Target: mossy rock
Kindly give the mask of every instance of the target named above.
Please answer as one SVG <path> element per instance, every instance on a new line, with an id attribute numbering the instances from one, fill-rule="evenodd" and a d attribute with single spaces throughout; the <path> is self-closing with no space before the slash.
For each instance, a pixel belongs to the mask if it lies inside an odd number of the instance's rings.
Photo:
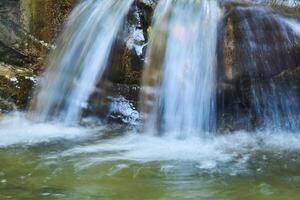
<path id="1" fill-rule="evenodd" d="M 40 40 L 42 40 L 48 43 L 52 43 L 55 38 L 57 37 L 57 33 L 61 30 L 62 25 L 78 0 L 59 0 L 61 1 L 53 0 L 20 0 L 21 18 L 24 28 L 33 35 Z"/>
<path id="2" fill-rule="evenodd" d="M 142 76 L 146 50 L 148 43 L 148 35 L 152 21 L 153 12 L 156 5 L 157 1 L 151 0 L 136 0 L 133 4 L 131 8 L 123 26 L 119 32 L 117 39 L 113 47 L 112 54 L 110 58 L 109 65 L 105 73 L 104 77 L 109 80 L 115 83 L 124 84 L 141 84 L 141 76 Z"/>
<path id="3" fill-rule="evenodd" d="M 218 90 L 217 97 L 218 123 L 220 129 L 225 129 L 229 125 L 228 129 L 233 131 L 241 129 L 252 130 L 259 126 L 263 120 L 255 112 L 253 105 L 254 98 L 252 92 L 255 87 L 271 88 L 274 86 L 292 93 L 300 94 L 299 80 L 300 52 L 300 40 L 299 33 L 287 24 L 283 23 L 278 16 L 284 12 L 284 9 L 267 9 L 262 6 L 254 6 L 249 4 L 229 3 L 226 7 L 224 20 L 221 22 L 222 30 L 219 38 L 218 61 Z M 287 15 L 291 17 L 291 13 L 285 13 L 283 17 Z M 296 21 L 298 15 L 294 15 Z"/>
<path id="4" fill-rule="evenodd" d="M 31 68 L 22 68 L 9 65 L 0 62 L 0 112 L 7 112 L 15 110 L 22 110 L 26 109 L 30 101 L 31 97 L 36 81 L 36 76 L 34 70 Z"/>
<path id="5" fill-rule="evenodd" d="M 289 70 L 285 70 L 280 73 L 273 78 L 274 81 L 287 81 L 292 82 L 296 81 L 300 82 L 300 67 L 297 67 L 297 68 Z"/>

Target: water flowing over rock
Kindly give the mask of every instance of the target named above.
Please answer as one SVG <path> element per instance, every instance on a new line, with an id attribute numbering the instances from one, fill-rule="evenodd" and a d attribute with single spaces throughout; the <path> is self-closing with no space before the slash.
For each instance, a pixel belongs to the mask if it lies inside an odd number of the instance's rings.
<path id="1" fill-rule="evenodd" d="M 217 128 L 229 130 L 264 128 L 283 128 L 296 130 L 299 124 L 297 118 L 299 111 L 299 86 L 298 69 L 300 65 L 300 31 L 298 19 L 299 1 L 277 0 L 266 1 L 230 0 L 208 1 L 134 0 L 128 3 L 115 0 L 114 6 L 126 4 L 117 24 L 113 28 L 108 40 L 105 40 L 104 49 L 102 41 L 97 44 L 96 38 L 111 27 L 110 21 L 115 12 L 102 11 L 113 1 L 83 1 L 74 11 L 60 39 L 56 38 L 65 17 L 77 0 L 68 0 L 58 2 L 53 0 L 39 1 L 13 0 L 8 3 L 0 0 L 0 60 L 2 67 L 9 66 L 7 70 L 18 67 L 22 70 L 33 71 L 44 68 L 45 62 L 43 55 L 56 46 L 48 61 L 49 68 L 40 82 L 42 86 L 39 94 L 32 105 L 36 116 L 43 121 L 63 118 L 63 121 L 76 121 L 81 117 L 95 116 L 99 119 L 122 119 L 122 112 L 110 112 L 111 105 L 118 105 L 116 99 L 124 99 L 136 109 L 141 81 L 143 85 L 141 100 L 141 109 L 147 126 L 160 133 L 174 132 L 183 137 L 185 132 L 202 132 L 213 131 Z M 213 35 L 218 35 L 217 57 L 209 58 L 214 50 L 207 46 L 217 41 L 212 41 Z M 218 68 L 203 69 L 203 66 L 214 65 L 218 62 Z M 25 108 L 25 100 L 13 101 L 11 105 L 21 101 L 20 107 Z M 217 17 L 212 15 L 219 15 L 220 22 L 214 22 L 215 30 L 211 23 Z M 219 7 L 224 8 L 226 13 L 222 18 Z M 32 89 L 25 85 L 26 93 L 30 94 Z M 98 10 L 90 4 L 102 6 Z M 200 73 L 202 77 L 211 77 L 200 79 L 196 78 Z M 92 73 L 92 79 L 84 81 Z M 102 59 L 101 66 L 95 63 Z M 84 9 L 91 11 L 89 16 Z M 184 12 L 193 14 L 179 15 Z M 219 4 L 216 9 L 212 4 Z M 213 76 L 207 76 L 211 71 Z M 92 70 L 90 63 L 95 66 Z M 211 111 L 202 111 L 206 108 Z M 3 77 L 5 84 L 7 80 Z"/>
<path id="2" fill-rule="evenodd" d="M 266 128 L 296 130 L 299 125 L 299 100 L 297 96 L 299 89 L 294 82 L 286 79 L 281 81 L 275 80 L 274 77 L 286 70 L 291 70 L 297 68 L 300 64 L 298 58 L 299 54 L 295 49 L 300 37 L 298 29 L 300 26 L 299 22 L 279 14 L 274 13 L 271 9 L 265 8 L 237 7 L 230 11 L 225 21 L 225 43 L 223 55 L 223 65 L 219 70 L 219 98 L 218 102 L 219 108 L 219 118 L 221 126 L 225 125 L 233 124 L 234 129 L 241 129 Z"/>
<path id="3" fill-rule="evenodd" d="M 223 1 L 228 2 L 232 3 L 232 2 L 248 4 L 264 5 L 279 6 L 284 6 L 294 8 L 300 8 L 300 2 L 297 0 L 225 0 Z"/>
<path id="4" fill-rule="evenodd" d="M 141 76 L 142 75 L 145 56 L 145 54 L 148 42 L 148 36 L 150 29 L 154 9 L 156 4 L 155 1 L 136 0 L 131 7 L 124 24 L 122 30 L 118 34 L 118 36 L 113 47 L 112 54 L 110 60 L 110 66 L 107 70 L 104 75 L 107 79 L 115 83 L 126 84 L 140 84 Z"/>
<path id="5" fill-rule="evenodd" d="M 86 107 L 87 101 L 97 82 L 101 77 L 107 64 L 112 45 L 123 21 L 133 1 L 112 0 L 98 1 L 89 0 L 83 2 L 74 9 L 67 23 L 65 31 L 57 42 L 57 46 L 49 58 L 49 65 L 45 77 L 41 82 L 41 88 L 33 105 L 33 115 L 38 119 L 42 121 L 49 120 L 60 120 L 66 123 L 77 123 L 80 118 L 82 108 Z"/>
<path id="6" fill-rule="evenodd" d="M 221 16 L 221 10 L 218 5 L 217 1 L 161 1 L 154 20 L 153 37 L 152 42 L 147 59 L 148 65 L 144 75 L 144 96 L 153 92 L 154 104 L 148 120 L 150 121 L 148 125 L 152 131 L 157 131 L 163 134 L 170 134 L 181 137 L 184 137 L 189 134 L 202 134 L 214 130 L 215 124 L 215 73 L 217 37 L 218 22 Z M 143 100 L 146 104 L 150 101 L 144 98 Z M 154 87 L 150 87 L 154 80 Z M 156 61 L 158 57 L 162 61 Z M 148 105 L 142 106 L 147 107 Z"/>
<path id="7" fill-rule="evenodd" d="M 108 66 L 105 71 L 101 80 L 99 80 L 93 93 L 90 97 L 88 103 L 88 107 L 84 110 L 83 117 L 94 117 L 101 118 L 102 121 L 116 121 L 129 124 L 136 123 L 137 120 L 128 120 L 128 117 L 123 114 L 129 112 L 111 113 L 110 107 L 116 107 L 115 99 L 125 99 L 136 108 L 140 89 L 141 76 L 144 68 L 145 54 L 148 44 L 148 35 L 151 30 L 151 25 L 153 13 L 156 5 L 156 1 L 136 0 L 133 3 L 112 47 L 112 52 L 110 56 Z M 133 109 L 132 115 L 136 115 L 137 110 Z"/>

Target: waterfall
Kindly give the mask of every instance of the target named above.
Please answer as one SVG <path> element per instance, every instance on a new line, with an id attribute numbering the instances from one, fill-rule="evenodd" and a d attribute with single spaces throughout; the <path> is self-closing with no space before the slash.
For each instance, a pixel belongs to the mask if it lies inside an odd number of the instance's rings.
<path id="1" fill-rule="evenodd" d="M 276 15 L 271 15 L 268 13 L 263 13 L 266 11 L 261 11 L 261 20 L 254 23 L 252 22 L 251 28 L 249 25 L 252 19 L 248 17 L 245 23 L 247 33 L 244 38 L 247 48 L 247 63 L 244 65 L 252 68 L 254 72 L 250 72 L 251 94 L 251 103 L 252 111 L 251 115 L 256 118 L 256 126 L 259 126 L 264 129 L 273 130 L 282 130 L 297 131 L 300 125 L 299 114 L 300 107 L 296 89 L 292 88 L 294 84 L 293 80 L 280 80 L 280 74 L 270 79 L 265 75 L 264 81 L 259 80 L 258 76 L 264 76 L 263 73 L 271 74 L 276 72 L 276 70 L 280 69 L 280 65 L 291 69 L 297 66 L 296 60 L 290 52 L 299 39 L 299 33 L 293 31 L 291 25 L 292 21 Z M 272 22 L 273 35 L 266 32 L 265 34 L 259 33 L 259 28 L 266 27 L 267 22 Z M 267 39 L 274 42 L 269 44 L 268 45 Z M 268 55 L 275 55 L 278 57 L 274 57 Z M 260 71 L 262 68 L 265 72 Z M 257 45 L 250 45 L 254 43 Z"/>
<path id="2" fill-rule="evenodd" d="M 73 123 L 78 121 L 80 117 L 82 108 L 86 106 L 88 98 L 93 90 L 96 83 L 101 77 L 105 69 L 111 50 L 112 45 L 125 17 L 129 10 L 133 0 L 86 0 L 79 4 L 74 10 L 70 16 L 65 29 L 58 42 L 49 59 L 47 69 L 41 81 L 41 86 L 33 104 L 33 114 L 35 118 L 42 121 L 51 120 L 55 120 L 67 123 Z"/>
<path id="3" fill-rule="evenodd" d="M 211 0 L 200 0 L 172 1 L 164 0 L 159 3 L 154 18 L 153 33 L 148 52 L 146 68 L 144 73 L 143 82 L 143 92 L 141 100 L 143 113 L 147 122 L 146 129 L 163 134 L 169 134 L 178 137 L 184 137 L 189 134 L 200 134 L 204 135 L 211 131 L 215 128 L 215 73 L 217 37 L 217 30 L 221 12 L 217 1 Z"/>
<path id="4" fill-rule="evenodd" d="M 299 34 L 299 30 L 300 25 L 297 21 L 290 19 L 283 15 L 275 13 L 272 9 L 264 7 L 241 7 L 236 8 L 227 18 L 227 28 L 232 26 L 232 46 L 231 63 L 227 63 L 225 67 L 229 72 L 225 79 L 224 83 L 232 83 L 232 89 L 223 90 L 225 95 L 223 102 L 218 102 L 220 106 L 223 103 L 225 110 L 219 111 L 221 120 L 225 120 L 222 125 L 236 127 L 239 129 L 248 129 L 252 130 L 261 129 L 269 131 L 297 131 L 300 125 L 299 114 L 300 107 L 298 94 L 299 90 L 297 81 L 292 77 L 285 76 L 286 73 L 292 73 L 299 65 L 298 52 L 295 50 L 300 40 Z M 221 71 L 218 75 L 223 76 Z M 234 91 L 231 94 L 227 91 Z M 230 115 L 229 120 L 225 119 Z"/>

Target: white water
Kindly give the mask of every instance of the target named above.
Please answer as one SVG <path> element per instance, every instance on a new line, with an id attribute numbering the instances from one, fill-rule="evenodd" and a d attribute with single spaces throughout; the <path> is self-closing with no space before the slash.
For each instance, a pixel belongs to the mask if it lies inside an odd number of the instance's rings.
<path id="1" fill-rule="evenodd" d="M 49 155 L 47 159 L 69 158 L 76 157 L 78 159 L 75 165 L 79 170 L 87 168 L 107 162 L 116 161 L 121 166 L 128 164 L 128 161 L 139 163 L 160 162 L 162 165 L 162 170 L 166 170 L 171 169 L 179 165 L 179 163 L 191 163 L 200 169 L 213 171 L 216 170 L 228 171 L 230 173 L 235 174 L 247 170 L 249 162 L 255 157 L 257 153 L 261 156 L 265 154 L 266 159 L 281 159 L 290 152 L 296 152 L 300 150 L 300 136 L 287 133 L 271 134 L 273 133 L 251 133 L 239 132 L 231 135 L 218 136 L 204 139 L 199 137 L 191 137 L 184 140 L 176 139 L 172 137 L 157 137 L 146 135 L 141 135 L 133 133 L 123 136 L 111 139 L 103 140 L 99 140 L 96 144 L 80 145 L 65 151 Z M 269 155 L 273 158 L 268 158 Z"/>
<path id="2" fill-rule="evenodd" d="M 61 124 L 55 123 L 35 123 L 29 120 L 27 120 L 25 115 L 21 113 L 16 113 L 6 117 L 0 121 L 0 147 L 7 147 L 13 145 L 21 145 L 19 144 L 27 145 L 31 145 L 43 142 L 50 142 L 55 140 L 68 139 L 68 140 L 75 139 L 82 139 L 89 136 L 96 131 L 89 128 L 79 127 L 67 127 Z"/>
<path id="3" fill-rule="evenodd" d="M 111 48 L 113 43 L 125 17 L 133 1 L 134 0 L 86 0 L 76 7 L 72 13 L 68 21 L 65 29 L 49 59 L 49 65 L 44 78 L 40 81 L 41 85 L 33 110 L 36 119 L 40 121 L 52 120 L 55 119 L 58 121 L 68 123 L 74 123 L 78 122 L 82 110 L 87 104 L 88 99 L 95 85 L 102 75 L 106 67 Z"/>
<path id="4" fill-rule="evenodd" d="M 209 122 L 205 121 L 210 118 L 213 101 L 209 101 L 213 96 L 213 89 L 214 77 L 213 69 L 216 41 L 217 22 L 221 13 L 215 1 L 203 1 L 199 4 L 195 1 L 178 1 L 173 5 L 172 16 L 169 22 L 168 36 L 166 43 L 166 55 L 163 63 L 164 69 L 164 79 L 162 85 L 162 99 L 158 96 L 159 103 L 164 103 L 162 110 L 166 112 L 163 119 L 165 133 L 165 137 L 156 137 L 131 133 L 127 135 L 110 139 L 95 141 L 91 144 L 82 144 L 51 157 L 85 155 L 82 162 L 75 163 L 80 167 L 92 165 L 99 162 L 121 160 L 128 160 L 140 162 L 165 161 L 190 161 L 197 162 L 199 168 L 204 169 L 216 168 L 221 163 L 229 163 L 231 167 L 239 167 L 248 161 L 250 157 L 255 155 L 255 151 L 269 151 L 278 157 L 281 152 L 300 151 L 300 138 L 298 134 L 281 133 L 277 134 L 269 133 L 246 133 L 242 132 L 231 135 L 217 136 L 206 138 L 191 136 L 184 140 L 175 139 L 172 135 L 181 136 L 196 131 L 206 132 Z M 0 124 L 0 148 L 19 144 L 28 145 L 60 139 L 77 139 L 83 137 L 92 137 L 89 129 L 78 127 L 67 127 L 61 124 L 35 123 L 25 120 L 24 116 L 16 116 L 4 119 Z M 45 99 L 45 107 L 40 103 L 40 109 L 54 109 Z M 52 98 L 51 94 L 60 94 L 55 92 L 47 94 L 46 90 L 44 98 Z M 165 5 L 169 8 L 171 1 L 164 1 Z M 49 113 L 40 116 L 48 118 Z M 57 84 L 53 79 L 53 85 Z M 191 17 L 198 19 L 204 20 L 195 20 Z M 165 169 L 171 167 L 166 165 Z M 177 59 L 171 60 L 172 57 Z"/>
<path id="5" fill-rule="evenodd" d="M 158 122 L 158 132 L 169 133 L 176 136 L 183 137 L 188 133 L 204 134 L 214 129 L 215 125 L 215 73 L 217 37 L 217 33 L 218 23 L 222 13 L 217 1 L 204 0 L 200 1 L 190 0 L 185 1 L 160 1 L 157 12 L 163 12 L 154 15 L 154 30 L 160 30 L 166 39 L 162 38 L 155 38 L 165 42 L 164 56 L 161 68 L 161 80 L 157 81 L 158 86 L 155 86 L 155 104 L 150 117 L 146 120 L 150 121 L 149 126 L 152 132 Z M 150 44 L 150 51 L 160 51 L 161 45 Z M 148 62 L 154 62 L 150 59 L 157 59 L 148 53 Z M 144 88 L 149 90 L 148 83 L 144 83 Z M 148 76 L 149 69 L 146 69 L 144 76 Z M 147 65 L 149 67 L 157 68 L 157 66 Z M 141 103 L 149 104 L 145 101 Z M 153 39 L 152 42 L 158 42 Z M 157 37 L 156 33 L 152 33 Z M 164 26 L 159 28 L 158 26 Z"/>
<path id="6" fill-rule="evenodd" d="M 149 135 L 142 135 L 132 131 L 120 136 L 105 139 L 97 137 L 106 134 L 104 128 L 96 129 L 98 128 L 68 127 L 59 124 L 33 123 L 25 119 L 24 114 L 17 114 L 4 118 L 0 124 L 0 149 L 4 149 L 11 146 L 18 147 L 21 145 L 24 147 L 33 145 L 44 146 L 50 144 L 54 141 L 72 141 L 71 145 L 66 150 L 50 151 L 44 155 L 46 159 L 53 160 L 59 159 L 75 160 L 74 165 L 79 170 L 84 169 L 107 162 L 116 161 L 121 170 L 130 162 L 142 163 L 157 162 L 161 162 L 161 170 L 166 171 L 171 171 L 180 165 L 180 163 L 192 163 L 197 169 L 213 171 L 221 170 L 232 175 L 250 170 L 248 164 L 258 155 L 266 160 L 281 160 L 290 153 L 294 153 L 300 150 L 300 135 L 283 132 L 278 133 L 266 132 L 254 133 L 238 132 L 227 135 L 220 135 L 207 138 L 195 137 L 192 136 L 183 140 L 169 136 L 157 137 Z"/>
<path id="7" fill-rule="evenodd" d="M 244 15 L 245 20 L 239 24 L 241 28 L 240 31 L 245 33 L 243 36 L 244 44 L 239 48 L 244 47 L 245 55 L 241 66 L 250 71 L 251 83 L 251 88 L 252 108 L 257 118 L 262 121 L 262 128 L 271 129 L 284 129 L 297 131 L 299 126 L 299 111 L 300 107 L 297 93 L 293 88 L 293 82 L 289 83 L 289 80 L 279 82 L 268 80 L 264 82 L 260 80 L 257 77 L 260 71 L 264 71 L 270 74 L 282 66 L 293 67 L 295 66 L 295 58 L 288 53 L 280 53 L 283 52 L 289 52 L 299 40 L 299 31 L 300 25 L 296 20 L 290 19 L 270 13 L 268 9 L 257 9 L 257 17 L 254 22 L 253 17 L 247 17 L 247 12 L 252 8 L 240 8 L 241 11 L 245 11 Z M 269 29 L 273 31 L 271 35 L 268 31 L 262 33 L 261 28 L 266 28 L 265 24 L 271 21 Z M 268 43 L 267 39 L 274 42 Z M 278 39 L 278 34 L 281 39 Z M 239 56 L 243 56 L 241 53 Z"/>

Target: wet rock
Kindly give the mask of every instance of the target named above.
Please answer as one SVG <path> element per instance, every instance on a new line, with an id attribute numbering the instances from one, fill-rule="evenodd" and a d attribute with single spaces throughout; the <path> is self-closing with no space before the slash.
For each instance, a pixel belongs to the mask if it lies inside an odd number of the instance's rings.
<path id="1" fill-rule="evenodd" d="M 157 1 L 153 0 L 137 0 L 133 4 L 122 29 L 119 34 L 112 51 L 113 55 L 111 56 L 110 63 L 105 75 L 109 80 L 116 83 L 129 84 L 139 84 L 140 82 L 142 72 L 144 63 L 146 47 L 147 47 L 149 27 L 151 26 L 152 17 L 155 5 Z"/>
<path id="2" fill-rule="evenodd" d="M 300 67 L 298 67 L 292 70 L 287 70 L 283 71 L 279 74 L 273 77 L 273 80 L 278 81 L 288 81 L 299 82 L 300 80 Z"/>
<path id="3" fill-rule="evenodd" d="M 0 61 L 9 64 L 21 66 L 22 65 L 28 65 L 28 63 L 35 63 L 39 61 L 44 60 L 49 50 L 52 46 L 52 44 L 62 26 L 63 23 L 75 2 L 75 0 L 65 0 L 61 1 L 47 0 L 46 1 L 42 0 L 12 0 L 8 1 L 4 0 L 0 0 L 0 49 L 1 59 Z"/>
<path id="4" fill-rule="evenodd" d="M 139 114 L 136 108 L 138 107 L 137 102 L 139 96 L 140 86 L 136 85 L 118 84 L 107 81 L 103 81 L 98 85 L 96 90 L 90 98 L 89 102 L 83 113 L 83 118 L 88 117 L 92 117 L 101 118 L 108 121 L 118 122 L 134 125 L 138 123 L 139 119 Z"/>
<path id="5" fill-rule="evenodd" d="M 22 23 L 25 29 L 38 39 L 46 42 L 47 43 L 52 43 L 55 38 L 56 38 L 58 33 L 61 29 L 63 24 L 71 10 L 74 6 L 77 0 L 59 0 L 61 1 L 53 0 L 20 0 L 21 18 Z"/>
<path id="6" fill-rule="evenodd" d="M 64 0 L 60 1 L 52 0 L 0 0 L 0 103 L 1 112 L 6 112 L 14 110 L 26 109 L 28 105 L 35 83 L 35 77 L 38 71 L 41 71 L 44 65 L 48 51 L 52 48 L 58 33 L 61 29 L 63 23 L 72 8 L 75 4 L 77 0 Z"/>
<path id="7" fill-rule="evenodd" d="M 234 64 L 232 70 L 232 75 L 234 80 L 244 76 L 269 78 L 279 73 L 283 70 L 297 67 L 300 63 L 297 63 L 297 55 L 292 51 L 294 46 L 299 40 L 299 33 L 295 32 L 286 22 L 287 19 L 283 17 L 272 13 L 272 11 L 266 9 L 244 8 L 238 7 L 230 14 L 234 28 L 234 49 L 235 47 Z"/>
<path id="8" fill-rule="evenodd" d="M 297 46 L 300 39 L 300 33 L 295 26 L 296 21 L 267 8 L 260 7 L 234 6 L 227 6 L 228 12 L 223 22 L 224 30 L 220 38 L 221 48 L 218 53 L 219 54 L 218 80 L 218 117 L 220 128 L 228 125 L 233 129 L 252 129 L 259 126 L 264 123 L 262 118 L 268 114 L 273 115 L 268 110 L 277 108 L 282 113 L 286 103 L 282 96 L 294 99 L 293 94 L 298 91 L 292 90 L 292 84 L 289 79 L 281 82 L 274 81 L 274 77 L 286 71 L 292 71 L 299 66 L 299 52 Z M 275 107 L 276 101 L 279 106 Z M 255 103 L 259 100 L 259 104 Z"/>
<path id="9" fill-rule="evenodd" d="M 140 115 L 138 111 L 136 109 L 133 103 L 132 103 L 126 99 L 122 96 L 118 96 L 120 97 L 113 97 L 109 98 L 111 101 L 109 108 L 108 118 L 112 120 L 121 122 L 126 124 L 137 125 L 139 124 L 140 119 Z"/>
<path id="10" fill-rule="evenodd" d="M 0 63 L 0 112 L 7 112 L 15 110 L 22 110 L 26 109 L 30 100 L 33 89 L 36 82 L 36 78 L 35 74 L 33 70 L 28 68 L 22 68 Z"/>
<path id="11" fill-rule="evenodd" d="M 152 20 L 152 16 L 158 0 L 135 0 L 125 21 L 123 27 L 119 32 L 117 39 L 113 47 L 108 67 L 104 75 L 104 79 L 97 86 L 94 93 L 91 97 L 87 107 L 84 112 L 83 116 L 96 116 L 111 122 L 115 122 L 136 125 L 139 121 L 139 114 L 137 110 L 141 80 L 143 69 L 146 50 L 148 42 L 148 37 Z"/>
<path id="12" fill-rule="evenodd" d="M 20 0 L 16 0 L 6 1 L 1 0 L 0 3 L 0 42 L 10 49 L 17 53 L 25 55 L 29 57 L 35 57 L 39 56 L 41 48 L 48 49 L 45 44 L 41 41 L 34 37 L 30 32 L 25 30 L 21 22 L 21 18 L 22 14 L 20 7 Z M 0 46 L 3 48 L 3 45 Z"/>
<path id="13" fill-rule="evenodd" d="M 278 7 L 285 8 L 283 7 L 289 8 L 293 8 L 298 9 L 300 8 L 300 4 L 299 0 L 222 0 L 223 3 L 231 4 L 234 3 L 242 5 L 244 4 L 249 5 L 253 5 L 251 6 L 257 5 L 262 6 L 260 5 L 269 6 Z"/>
<path id="14" fill-rule="evenodd" d="M 17 66 L 23 66 L 30 63 L 31 61 L 31 59 L 25 55 L 19 52 L 19 51 L 8 46 L 2 42 L 0 40 L 0 62 L 8 63 Z"/>
<path id="15" fill-rule="evenodd" d="M 0 16 L 2 17 L 6 17 L 16 22 L 18 21 L 19 17 L 19 0 L 0 0 Z"/>

